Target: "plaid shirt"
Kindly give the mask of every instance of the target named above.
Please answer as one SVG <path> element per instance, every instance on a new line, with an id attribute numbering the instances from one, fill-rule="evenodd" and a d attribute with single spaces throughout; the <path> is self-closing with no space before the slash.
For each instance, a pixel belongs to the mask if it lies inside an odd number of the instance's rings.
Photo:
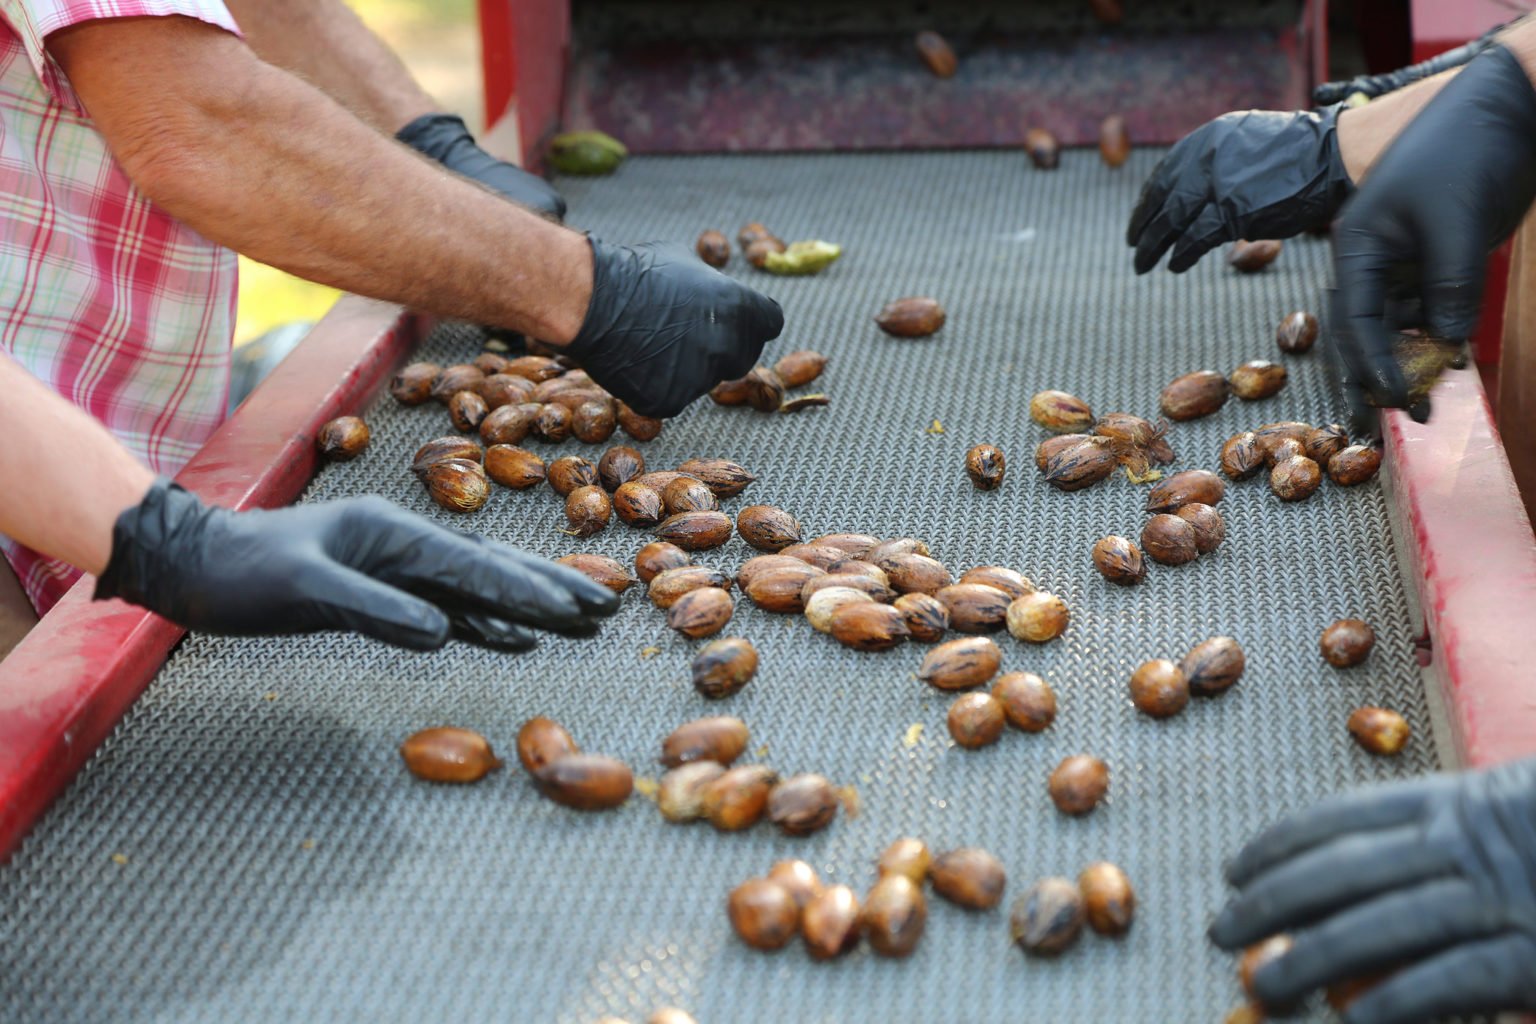
<path id="1" fill-rule="evenodd" d="M 88 19 L 151 15 L 184 15 L 239 33 L 222 0 L 0 0 L 0 346 L 60 394 L 100 419 L 131 451 L 159 474 L 175 475 L 224 418 L 237 277 L 235 256 L 174 219 L 139 193 L 112 158 L 57 62 L 43 49 L 47 34 Z M 0 546 L 40 612 L 48 610 L 81 573 L 0 536 Z"/>

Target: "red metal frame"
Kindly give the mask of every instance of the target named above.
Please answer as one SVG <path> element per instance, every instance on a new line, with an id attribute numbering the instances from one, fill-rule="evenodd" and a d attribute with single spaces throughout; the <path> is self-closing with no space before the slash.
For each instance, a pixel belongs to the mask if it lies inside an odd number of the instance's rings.
<path id="1" fill-rule="evenodd" d="M 1460 763 L 1468 767 L 1484 766 L 1536 754 L 1536 704 L 1530 682 L 1536 639 L 1530 627 L 1530 610 L 1536 606 L 1536 542 L 1495 426 L 1479 373 L 1449 373 L 1434 392 L 1432 421 L 1420 425 L 1398 411 L 1386 414 L 1386 447 L 1397 509 L 1408 536 L 1411 570 L 1432 642 L 1432 657 Z"/>
<path id="2" fill-rule="evenodd" d="M 1309 106 L 1311 87 L 1330 79 L 1329 69 L 1328 0 L 1306 0 L 1301 20 L 1302 43 L 1307 60 L 1307 71 L 1310 77 L 1304 104 Z"/>
<path id="3" fill-rule="evenodd" d="M 515 5 L 509 0 L 480 0 L 479 7 L 487 127 L 492 127 L 509 114 L 516 117 L 523 165 L 536 173 L 541 171 L 543 143 L 558 129 L 570 40 L 570 13 L 568 0 L 519 0 Z"/>
<path id="4" fill-rule="evenodd" d="M 143 610 L 119 601 L 91 602 L 92 577 L 84 577 L 0 664 L 0 860 L 14 848 L 34 821 L 67 784 L 157 672 L 184 630 Z M 324 421 L 363 408 L 424 335 L 426 322 L 393 306 L 346 295 L 215 434 L 176 479 L 211 503 L 231 508 L 276 507 L 291 501 L 312 477 L 317 464 L 314 435 Z"/>
<path id="5" fill-rule="evenodd" d="M 1411 62 L 1417 63 L 1476 38 L 1493 26 L 1513 20 L 1520 12 L 1504 0 L 1410 0 L 1410 15 L 1412 38 Z"/>

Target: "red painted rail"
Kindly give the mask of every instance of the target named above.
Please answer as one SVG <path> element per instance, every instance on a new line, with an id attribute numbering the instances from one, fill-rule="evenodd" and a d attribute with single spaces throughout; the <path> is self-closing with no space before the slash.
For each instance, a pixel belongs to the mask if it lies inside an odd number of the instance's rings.
<path id="1" fill-rule="evenodd" d="M 34 821 L 68 783 L 158 671 L 184 630 L 143 610 L 119 601 L 92 602 L 93 577 L 87 576 L 74 587 L 0 665 L 0 859 L 13 850 Z M 326 420 L 361 409 L 423 336 L 425 323 L 395 306 L 347 296 L 325 317 L 231 417 L 178 476 L 178 481 L 211 503 L 237 509 L 280 506 L 292 500 L 310 479 L 316 468 L 315 433 Z"/>
<path id="2" fill-rule="evenodd" d="M 1434 392 L 1432 422 L 1420 425 L 1399 412 L 1387 415 L 1386 443 L 1398 515 L 1408 529 L 1408 558 L 1433 647 L 1432 655 L 1460 764 L 1473 768 L 1536 754 L 1536 682 L 1531 681 L 1536 642 L 1531 613 L 1536 606 L 1536 543 L 1477 372 L 1448 374 Z"/>
<path id="3" fill-rule="evenodd" d="M 514 121 L 522 151 L 516 155 L 522 164 L 537 173 L 542 170 L 543 143 L 558 129 L 570 42 L 570 6 L 568 0 L 480 0 L 479 9 L 486 119 L 488 127 L 506 118 Z"/>

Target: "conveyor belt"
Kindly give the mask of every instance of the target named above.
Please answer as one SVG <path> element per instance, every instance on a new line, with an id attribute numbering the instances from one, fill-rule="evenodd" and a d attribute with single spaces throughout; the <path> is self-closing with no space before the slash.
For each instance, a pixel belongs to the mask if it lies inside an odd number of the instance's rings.
<path id="1" fill-rule="evenodd" d="M 613 240 L 679 239 L 760 219 L 784 237 L 839 240 L 848 255 L 815 279 L 772 279 L 734 260 L 729 270 L 783 302 L 788 326 L 771 353 L 812 346 L 828 354 L 831 406 L 789 418 L 699 403 L 642 449 L 653 468 L 701 455 L 731 456 L 760 477 L 729 509 L 766 502 L 794 510 L 810 534 L 840 530 L 924 537 L 952 570 L 992 561 L 1016 567 L 1069 601 L 1074 619 L 1065 638 L 1039 648 L 1001 637 L 1005 670 L 1032 669 L 1056 685 L 1063 708 L 1054 728 L 972 753 L 953 748 L 942 725 L 949 698 L 912 678 L 924 647 L 865 655 L 741 601 L 728 633 L 751 638 L 762 654 L 759 676 L 735 699 L 708 705 L 687 684 L 692 649 L 637 590 L 596 640 L 548 639 L 532 654 L 505 657 L 462 646 L 423 656 L 337 635 L 253 641 L 190 636 L 75 783 L 0 872 L 0 1018 L 8 1022 L 448 1019 L 588 1023 L 611 1012 L 638 1022 L 660 1004 L 683 1005 L 702 1023 L 888 1021 L 1170 1022 L 1219 1019 L 1238 999 L 1231 961 L 1204 943 L 1203 926 L 1223 899 L 1218 866 L 1246 836 L 1284 811 L 1356 783 L 1427 771 L 1437 765 L 1410 612 L 1380 487 L 1324 488 L 1308 503 L 1283 507 L 1260 480 L 1231 488 L 1221 507 L 1229 528 L 1221 550 L 1127 590 L 1104 583 L 1087 561 L 1091 543 L 1105 533 L 1139 534 L 1145 490 L 1118 477 L 1083 493 L 1052 492 L 1034 470 L 1027 397 L 1042 387 L 1068 388 L 1104 411 L 1155 412 L 1158 389 L 1179 372 L 1277 356 L 1272 330 L 1283 313 L 1310 304 L 1325 275 L 1326 244 L 1298 239 L 1265 274 L 1241 278 L 1211 258 L 1184 276 L 1132 276 L 1122 225 L 1156 153 L 1141 150 L 1119 171 L 1078 150 L 1047 175 L 1010 153 L 634 158 L 610 179 L 560 181 L 577 222 Z M 862 951 L 838 963 L 813 964 L 797 945 L 772 956 L 744 949 L 725 924 L 724 893 L 782 856 L 799 856 L 862 893 L 883 845 L 901 834 L 995 850 L 1010 870 L 1008 901 L 1034 879 L 1111 858 L 1136 882 L 1142 910 L 1124 941 L 1088 937 L 1057 962 L 1027 960 L 1008 943 L 1003 912 L 971 914 L 933 899 L 926 936 L 912 959 L 891 962 Z M 405 774 L 395 748 L 411 730 L 446 722 L 480 729 L 509 757 L 518 724 L 537 713 L 562 720 L 581 744 L 654 774 L 660 738 L 684 719 L 723 711 L 744 717 L 765 762 L 857 785 L 864 810 L 807 839 L 666 825 L 641 797 L 612 814 L 582 815 L 541 800 L 515 764 L 475 787 L 431 787 Z M 377 492 L 435 518 L 552 556 L 587 549 L 627 559 L 649 538 L 618 523 L 586 542 L 566 536 L 556 495 L 498 490 L 482 513 L 458 518 L 435 508 L 405 468 L 418 443 L 449 431 L 441 406 L 404 409 L 385 397 L 369 413 L 374 445 L 357 462 L 325 468 L 304 500 Z M 1124 695 L 1131 669 L 1218 633 L 1240 639 L 1250 667 L 1234 691 L 1159 723 L 1136 714 Z M 1279 397 L 1171 429 L 1180 467 L 1213 466 L 1219 442 L 1238 429 L 1282 419 L 1331 420 L 1319 357 L 1288 357 L 1292 383 Z M 1093 752 L 1111 764 L 1111 799 L 1086 819 L 1065 819 L 1047 801 L 1044 778 L 1065 754 Z M 1400 709 L 1415 731 L 1401 758 L 1373 759 L 1350 743 L 1342 723 L 1362 703 Z M 948 326 L 928 340 L 887 339 L 870 319 L 886 300 L 932 293 L 949 309 Z M 1367 665 L 1340 673 L 1318 657 L 1319 630 L 1346 614 L 1371 621 L 1379 641 Z M 1002 445 L 1011 467 L 1000 491 L 977 493 L 960 472 L 964 451 L 981 440 Z M 446 326 L 425 343 L 421 357 L 447 362 L 474 354 L 476 332 Z M 697 560 L 731 570 L 751 552 L 736 538 Z M 601 452 L 571 441 L 554 454 Z"/>

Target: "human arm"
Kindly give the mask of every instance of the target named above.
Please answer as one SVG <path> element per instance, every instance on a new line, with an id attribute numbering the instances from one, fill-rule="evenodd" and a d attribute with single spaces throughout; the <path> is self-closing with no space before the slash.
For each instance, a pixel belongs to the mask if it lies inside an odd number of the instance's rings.
<path id="1" fill-rule="evenodd" d="M 417 650 L 441 646 L 450 635 L 500 649 L 520 649 L 535 643 L 529 627 L 584 633 L 618 605 L 613 595 L 579 573 L 488 541 L 446 530 L 375 497 L 240 514 L 208 505 L 141 466 L 95 419 L 48 388 L 0 350 L 0 428 L 8 442 L 0 448 L 0 474 L 11 484 L 0 493 L 0 534 L 99 576 L 96 597 L 124 597 L 187 627 L 213 632 L 249 635 L 348 629 Z"/>
<path id="2" fill-rule="evenodd" d="M 422 89 L 392 50 L 341 0 L 228 0 L 226 5 L 236 18 L 249 45 L 260 59 L 305 79 L 375 129 L 395 137 L 451 169 L 558 221 L 564 217 L 564 198 L 544 180 L 491 156 L 477 145 L 461 118 L 442 111 L 436 101 Z"/>
<path id="3" fill-rule="evenodd" d="M 1296 933 L 1290 952 L 1256 972 L 1253 986 L 1265 1005 L 1285 1006 L 1321 986 L 1383 972 L 1391 975 L 1356 1000 L 1345 1013 L 1347 1024 L 1408 1024 L 1456 1014 L 1536 1008 L 1536 761 L 1525 761 L 1482 772 L 1442 775 L 1363 789 L 1325 800 L 1274 825 L 1248 844 L 1227 867 L 1227 879 L 1239 890 L 1210 926 L 1210 938 L 1223 949 L 1236 950 L 1281 931 Z"/>
<path id="4" fill-rule="evenodd" d="M 1470 336 L 1481 309 L 1486 256 L 1512 233 L 1536 196 L 1536 93 L 1531 76 L 1536 66 L 1536 25 L 1525 21 L 1504 34 L 1503 41 L 1472 60 L 1415 116 L 1377 160 L 1360 192 L 1343 211 L 1334 234 L 1336 290 L 1332 313 L 1332 338 L 1352 421 L 1359 430 L 1371 426 L 1370 405 L 1405 408 L 1411 399 L 1393 355 L 1397 329 L 1416 326 L 1436 337 L 1460 342 Z M 1414 406 L 1415 418 L 1428 417 L 1427 403 Z"/>
<path id="5" fill-rule="evenodd" d="M 369 127 L 308 83 L 260 59 L 235 36 L 187 18 L 155 17 L 94 20 L 54 33 L 47 42 L 126 173 L 147 196 L 211 240 L 310 280 L 442 315 L 516 330 L 569 351 L 600 384 L 645 415 L 672 415 L 724 377 L 744 375 L 783 323 L 777 304 L 697 261 L 657 261 L 640 250 L 589 240 L 442 170 Z"/>
<path id="6" fill-rule="evenodd" d="M 1127 242 L 1136 249 L 1136 273 L 1149 272 L 1171 248 L 1170 271 L 1184 272 L 1212 248 L 1240 238 L 1285 238 L 1329 223 L 1389 143 L 1456 72 L 1452 69 L 1415 82 L 1354 109 L 1341 102 L 1313 111 L 1236 111 L 1216 118 L 1178 142 L 1145 182 L 1127 230 Z"/>
<path id="7" fill-rule="evenodd" d="M 94 574 L 101 572 L 110 557 L 112 528 L 118 513 L 140 501 L 154 480 L 154 474 L 135 459 L 96 418 L 59 396 L 0 348 L 0 414 L 0 476 L 7 484 L 0 492 L 0 534 Z"/>
<path id="8" fill-rule="evenodd" d="M 264 62 L 297 75 L 382 134 L 392 136 L 415 118 L 440 110 L 438 102 L 419 85 L 397 55 L 341 0 L 224 0 L 253 53 Z"/>
<path id="9" fill-rule="evenodd" d="M 580 327 L 591 286 L 591 256 L 585 239 L 445 173 L 368 126 L 311 84 L 258 58 L 248 46 L 220 29 L 178 16 L 95 20 L 53 33 L 47 42 L 126 174 L 148 197 L 213 241 L 309 280 L 449 316 L 509 327 L 557 345 L 570 341 Z"/>

